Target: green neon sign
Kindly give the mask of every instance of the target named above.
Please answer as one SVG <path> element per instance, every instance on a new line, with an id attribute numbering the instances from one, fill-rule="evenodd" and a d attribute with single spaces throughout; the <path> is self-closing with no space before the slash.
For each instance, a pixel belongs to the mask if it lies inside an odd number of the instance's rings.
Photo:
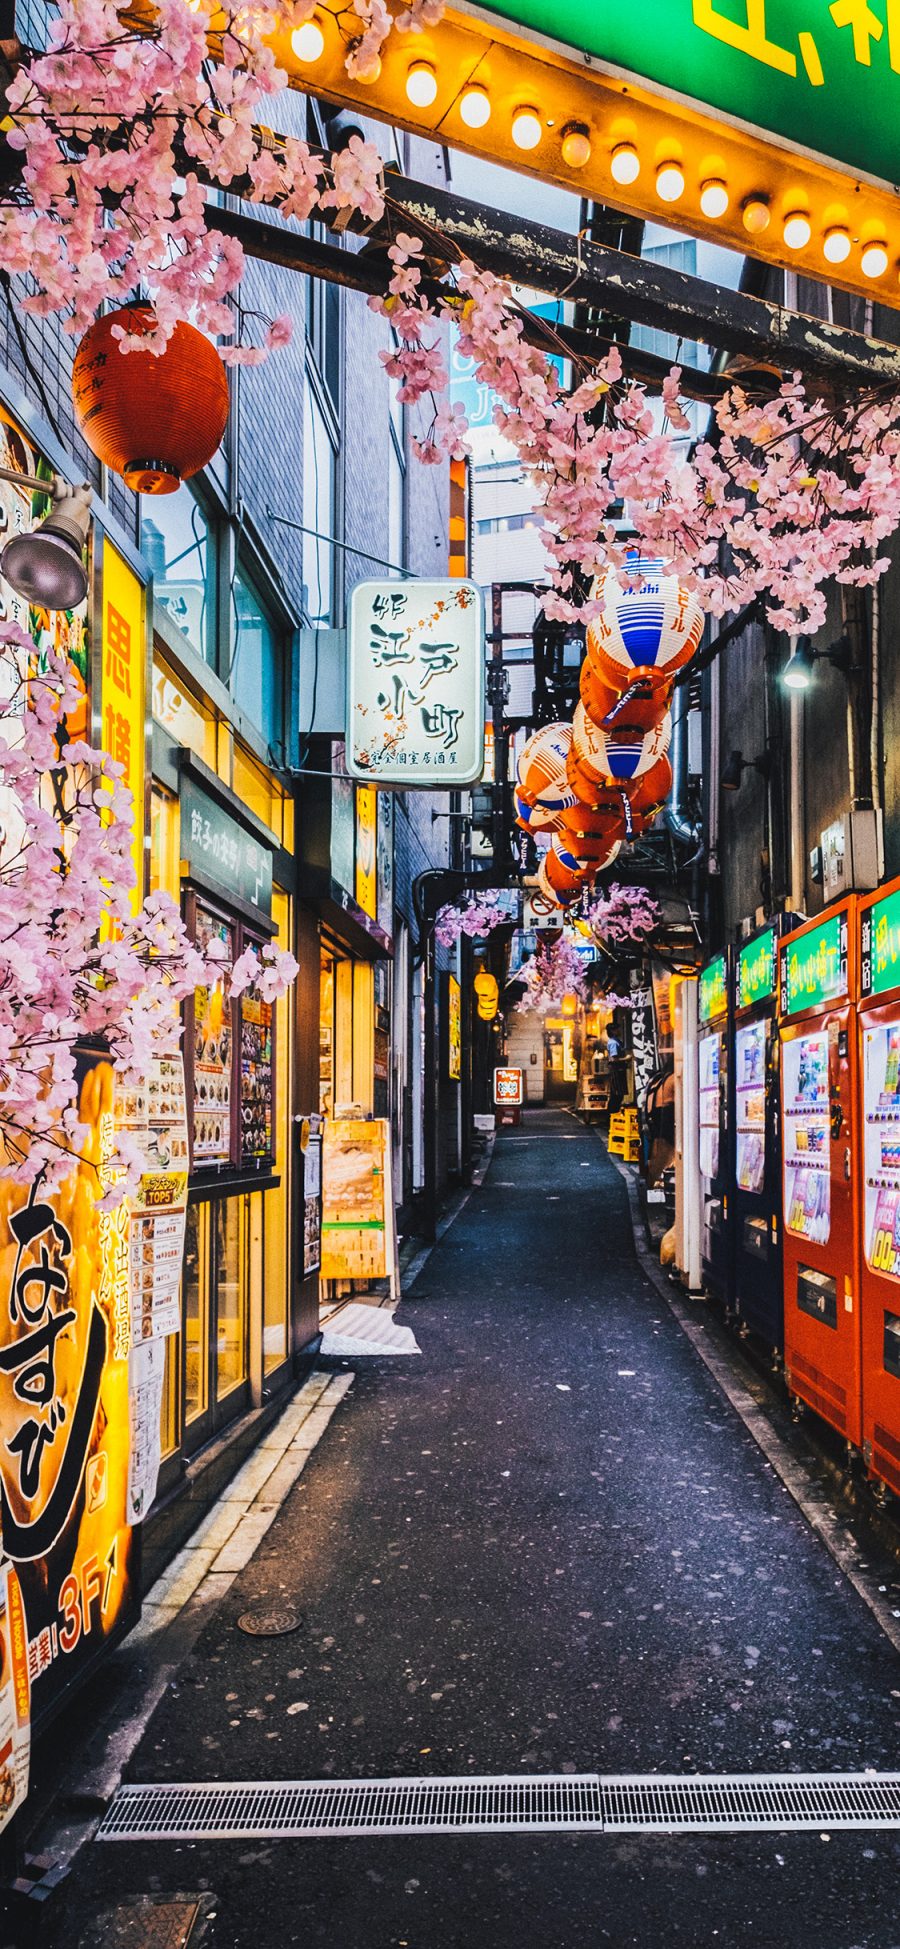
<path id="1" fill-rule="evenodd" d="M 861 923 L 862 991 L 864 995 L 876 995 L 900 986 L 900 890 L 896 890 L 875 903 L 863 914 Z"/>
<path id="2" fill-rule="evenodd" d="M 726 963 L 724 955 L 715 958 L 701 971 L 699 986 L 699 1019 L 704 1022 L 724 1013 L 727 1007 Z"/>
<path id="3" fill-rule="evenodd" d="M 774 995 L 776 987 L 776 938 L 774 928 L 768 928 L 745 944 L 739 953 L 737 983 L 737 1006 L 742 1007 L 750 1006 Z"/>
<path id="4" fill-rule="evenodd" d="M 846 913 L 841 911 L 808 932 L 782 945 L 782 1012 L 792 1014 L 823 1006 L 847 993 L 847 924 Z"/>
<path id="5" fill-rule="evenodd" d="M 560 46 L 590 55 L 607 68 L 655 84 L 713 114 L 723 114 L 741 124 L 893 185 L 897 177 L 897 129 L 900 118 L 900 9 L 893 0 L 751 0 L 647 0 L 639 10 L 593 0 L 483 0 L 475 11 L 497 15 Z"/>

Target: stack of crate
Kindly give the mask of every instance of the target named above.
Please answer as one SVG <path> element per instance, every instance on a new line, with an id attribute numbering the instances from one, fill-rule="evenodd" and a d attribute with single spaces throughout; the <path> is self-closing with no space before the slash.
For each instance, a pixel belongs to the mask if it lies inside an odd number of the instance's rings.
<path id="1" fill-rule="evenodd" d="M 608 1150 L 610 1154 L 621 1155 L 626 1162 L 633 1163 L 639 1161 L 640 1147 L 637 1111 L 632 1105 L 621 1111 L 611 1113 L 609 1121 Z"/>

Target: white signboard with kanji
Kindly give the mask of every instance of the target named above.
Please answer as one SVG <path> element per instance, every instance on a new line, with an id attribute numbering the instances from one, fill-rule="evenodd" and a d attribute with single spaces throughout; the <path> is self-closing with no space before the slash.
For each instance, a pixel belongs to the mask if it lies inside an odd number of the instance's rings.
<path id="1" fill-rule="evenodd" d="M 484 624 L 481 591 L 468 580 L 362 582 L 353 589 L 350 601 L 346 760 L 350 774 L 379 784 L 455 789 L 481 778 L 484 765 Z"/>

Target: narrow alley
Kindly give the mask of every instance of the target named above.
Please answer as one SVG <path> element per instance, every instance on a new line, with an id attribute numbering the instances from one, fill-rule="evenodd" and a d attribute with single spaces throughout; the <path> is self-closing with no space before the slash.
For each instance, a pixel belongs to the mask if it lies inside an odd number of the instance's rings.
<path id="1" fill-rule="evenodd" d="M 541 1110 L 498 1137 L 490 1169 L 417 1278 L 397 1317 L 414 1330 L 421 1355 L 360 1361 L 350 1390 L 283 1509 L 161 1701 L 125 1776 L 140 1781 L 299 1779 L 546 1772 L 775 1772 L 896 1767 L 900 1659 L 724 1397 L 635 1255 L 625 1184 L 596 1135 L 563 1111 Z M 74 1946 L 124 1941 L 108 1919 L 125 1897 L 203 1894 L 208 1949 L 327 1942 L 345 1949 L 493 1949 L 728 1945 L 898 1949 L 896 1886 L 900 1839 L 884 1833 L 836 1833 L 718 1839 L 508 1834 L 204 1844 L 92 1844 L 83 1849 L 57 1909 L 56 1941 Z M 301 1629 L 262 1641 L 237 1629 L 237 1618 L 264 1599 L 297 1607 Z"/>

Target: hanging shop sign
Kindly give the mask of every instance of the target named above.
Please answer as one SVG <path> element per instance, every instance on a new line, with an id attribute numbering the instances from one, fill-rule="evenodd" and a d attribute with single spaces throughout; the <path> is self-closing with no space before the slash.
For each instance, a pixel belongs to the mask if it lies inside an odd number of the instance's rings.
<path id="1" fill-rule="evenodd" d="M 860 929 L 861 949 L 861 988 L 863 996 L 873 996 L 900 986 L 900 890 L 895 890 L 862 912 Z"/>
<path id="2" fill-rule="evenodd" d="M 134 1620 L 138 1604 L 128 1490 L 131 1426 L 129 1363 L 132 1311 L 127 1210 L 98 1212 L 98 1172 L 114 1149 L 112 1065 L 83 1058 L 79 1063 L 78 1118 L 88 1132 L 83 1156 L 68 1178 L 53 1192 L 0 1182 L 0 1517 L 4 1549 L 20 1588 L 32 1722 L 44 1720 L 65 1692 L 91 1667 L 105 1644 Z"/>
<path id="3" fill-rule="evenodd" d="M 377 920 L 378 887 L 377 880 L 377 793 L 372 786 L 356 786 L 355 896 L 357 903 L 370 918 Z"/>
<path id="4" fill-rule="evenodd" d="M 771 997 L 776 991 L 776 937 L 774 928 L 767 928 L 749 941 L 741 948 L 738 958 L 737 981 L 737 1007 L 742 1008 L 754 1005 Z"/>
<path id="5" fill-rule="evenodd" d="M 322 1165 L 321 1274 L 327 1278 L 382 1278 L 390 1274 L 393 1231 L 389 1200 L 389 1169 L 390 1129 L 385 1119 L 338 1118 L 324 1121 Z"/>
<path id="6" fill-rule="evenodd" d="M 481 777 L 484 763 L 484 624 L 481 591 L 470 581 L 361 582 L 351 591 L 346 753 L 348 769 L 357 779 L 391 785 L 456 789 Z"/>
<path id="7" fill-rule="evenodd" d="M 123 766 L 123 782 L 133 795 L 134 807 L 132 854 L 136 874 L 135 907 L 143 901 L 145 860 L 144 835 L 145 707 L 147 647 L 144 586 L 109 540 L 104 538 L 102 562 L 102 654 L 101 701 L 104 748 L 115 762 Z"/>
<path id="8" fill-rule="evenodd" d="M 848 935 L 846 910 L 834 914 L 815 928 L 787 940 L 781 946 L 781 1009 L 784 1014 L 794 1014 L 826 1005 L 846 994 L 848 982 Z"/>
<path id="9" fill-rule="evenodd" d="M 371 112 L 423 136 L 566 186 L 572 193 L 654 221 L 675 220 L 679 231 L 709 239 L 899 305 L 900 214 L 895 196 L 897 115 L 900 108 L 900 28 L 895 0 L 823 0 L 817 9 L 804 0 L 652 0 L 640 12 L 586 0 L 488 0 L 448 8 L 414 38 L 392 33 L 382 50 L 377 73 L 348 76 L 342 0 L 323 0 L 315 11 L 322 45 L 313 59 L 298 57 L 287 32 L 276 43 L 294 86 Z M 874 278 L 869 245 L 885 248 Z"/>
<path id="10" fill-rule="evenodd" d="M 186 772 L 182 775 L 180 798 L 182 856 L 190 873 L 212 883 L 224 893 L 254 907 L 267 916 L 271 914 L 273 874 L 272 850 L 248 831 Z"/>
<path id="11" fill-rule="evenodd" d="M 698 1015 L 701 1022 L 709 1021 L 724 1013 L 727 1007 L 727 984 L 726 961 L 724 956 L 718 956 L 705 966 L 700 975 Z"/>
<path id="12" fill-rule="evenodd" d="M 461 991 L 460 984 L 456 976 L 449 972 L 447 979 L 448 1062 L 448 1076 L 451 1081 L 461 1080 L 462 1058 L 461 1017 Z"/>

